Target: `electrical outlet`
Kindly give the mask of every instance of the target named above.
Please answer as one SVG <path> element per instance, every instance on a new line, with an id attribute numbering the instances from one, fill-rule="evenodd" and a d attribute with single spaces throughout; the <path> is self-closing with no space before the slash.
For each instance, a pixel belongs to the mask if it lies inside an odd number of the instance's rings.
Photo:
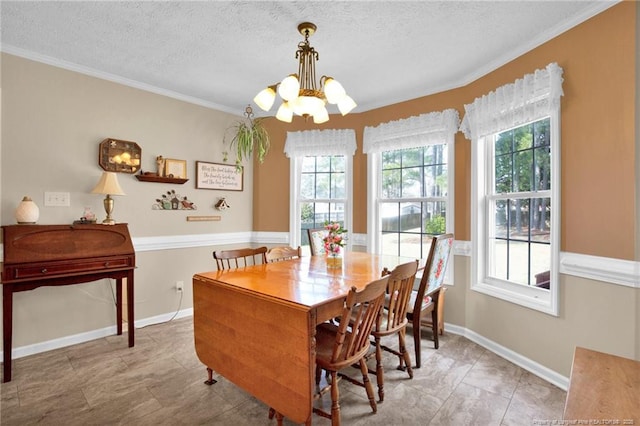
<path id="1" fill-rule="evenodd" d="M 181 292 L 183 291 L 183 287 L 184 285 L 183 281 L 177 281 L 175 287 L 175 288 L 177 292 Z"/>
<path id="2" fill-rule="evenodd" d="M 44 206 L 65 207 L 70 207 L 70 192 L 45 192 L 44 195 Z"/>

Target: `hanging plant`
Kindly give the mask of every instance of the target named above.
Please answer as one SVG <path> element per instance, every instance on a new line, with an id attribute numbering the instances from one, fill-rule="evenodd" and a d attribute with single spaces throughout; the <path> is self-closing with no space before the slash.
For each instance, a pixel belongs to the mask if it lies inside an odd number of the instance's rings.
<path id="1" fill-rule="evenodd" d="M 263 163 L 264 159 L 270 148 L 270 141 L 268 133 L 262 124 L 262 118 L 253 119 L 252 107 L 248 106 L 245 111 L 246 120 L 240 121 L 233 125 L 229 129 L 233 135 L 229 145 L 236 153 L 236 164 L 239 169 L 242 162 L 249 159 L 255 151 L 259 163 Z"/>

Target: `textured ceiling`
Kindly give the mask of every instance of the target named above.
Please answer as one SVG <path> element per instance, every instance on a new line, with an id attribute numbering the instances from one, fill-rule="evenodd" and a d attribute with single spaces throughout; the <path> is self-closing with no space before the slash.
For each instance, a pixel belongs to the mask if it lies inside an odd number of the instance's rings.
<path id="1" fill-rule="evenodd" d="M 0 3 L 1 25 L 1 47 L 3 51 L 137 87 L 240 115 L 258 91 L 297 71 L 295 52 L 302 37 L 296 30 L 299 22 L 312 21 L 319 29 L 309 40 L 319 53 L 317 76 L 330 75 L 339 80 L 358 104 L 355 113 L 457 87 L 468 83 L 615 4 L 608 1 L 351 1 L 347 2 L 321 1 L 98 2 L 4 1 Z"/>

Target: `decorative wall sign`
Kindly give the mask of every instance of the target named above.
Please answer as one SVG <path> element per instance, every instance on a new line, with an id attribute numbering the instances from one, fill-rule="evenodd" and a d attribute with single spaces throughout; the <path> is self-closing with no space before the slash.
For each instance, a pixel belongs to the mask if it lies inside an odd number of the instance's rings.
<path id="1" fill-rule="evenodd" d="M 156 199 L 156 203 L 152 205 L 152 209 L 157 210 L 196 210 L 197 206 L 193 202 L 189 201 L 187 197 L 179 195 L 175 190 L 170 190 L 163 194 L 162 194 L 160 198 Z"/>
<path id="2" fill-rule="evenodd" d="M 238 169 L 236 165 L 223 164 L 206 162 L 196 161 L 196 189 L 213 189 L 218 190 L 243 191 L 243 168 Z"/>
<path id="3" fill-rule="evenodd" d="M 99 165 L 106 171 L 114 172 L 133 173 L 139 170 L 141 159 L 141 148 L 137 143 L 128 141 L 109 138 L 102 141 L 99 145 Z"/>
<path id="4" fill-rule="evenodd" d="M 191 222 L 212 221 L 219 221 L 221 220 L 221 216 L 187 216 L 186 220 Z"/>

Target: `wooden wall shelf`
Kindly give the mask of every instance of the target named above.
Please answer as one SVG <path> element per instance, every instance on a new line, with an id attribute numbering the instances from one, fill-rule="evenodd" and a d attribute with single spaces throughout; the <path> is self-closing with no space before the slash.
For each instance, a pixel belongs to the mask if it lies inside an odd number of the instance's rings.
<path id="1" fill-rule="evenodd" d="M 138 180 L 147 182 L 166 183 L 179 184 L 183 184 L 190 179 L 176 178 L 164 177 L 144 175 L 139 175 L 135 175 Z"/>

